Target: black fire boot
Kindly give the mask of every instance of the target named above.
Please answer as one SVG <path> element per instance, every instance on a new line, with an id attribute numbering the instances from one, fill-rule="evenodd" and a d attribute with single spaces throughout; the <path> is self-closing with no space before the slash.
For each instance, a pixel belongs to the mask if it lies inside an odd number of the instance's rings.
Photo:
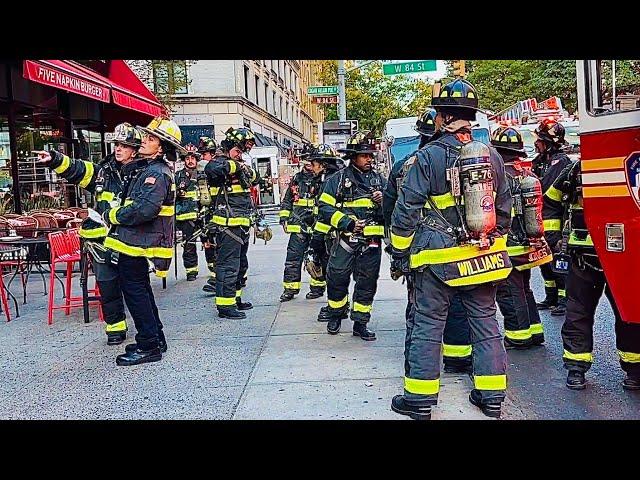
<path id="1" fill-rule="evenodd" d="M 307 293 L 305 298 L 308 299 L 314 299 L 322 297 L 324 294 L 324 288 L 320 287 L 311 287 L 309 292 Z"/>
<path id="2" fill-rule="evenodd" d="M 327 328 L 327 332 L 332 335 L 335 335 L 339 333 L 341 326 L 341 318 L 339 317 L 331 317 L 328 319 Z"/>
<path id="3" fill-rule="evenodd" d="M 551 315 L 556 316 L 564 316 L 566 312 L 566 309 L 567 301 L 565 296 L 560 296 L 558 300 L 557 306 L 551 309 Z"/>
<path id="4" fill-rule="evenodd" d="M 148 350 L 144 350 L 137 348 L 134 350 L 117 356 L 116 363 L 119 366 L 129 366 L 152 362 L 156 362 L 162 360 L 162 353 L 159 347 Z"/>
<path id="5" fill-rule="evenodd" d="M 296 294 L 297 295 L 299 292 L 299 290 L 285 289 L 281 296 L 280 297 L 280 302 L 286 302 L 292 300 Z"/>
<path id="6" fill-rule="evenodd" d="M 500 418 L 501 414 L 501 402 L 495 401 L 484 403 L 481 402 L 481 395 L 477 389 L 472 389 L 469 396 L 469 401 L 474 405 L 481 409 L 484 415 L 493 418 Z"/>
<path id="7" fill-rule="evenodd" d="M 558 296 L 557 289 L 545 287 L 546 298 L 541 302 L 536 303 L 537 310 L 548 310 L 556 306 L 558 302 Z"/>
<path id="8" fill-rule="evenodd" d="M 121 343 L 126 340 L 127 327 L 126 318 L 120 321 L 113 324 L 105 324 L 105 332 L 107 336 L 107 345 L 117 345 Z"/>
<path id="9" fill-rule="evenodd" d="M 134 342 L 125 346 L 125 351 L 128 353 L 135 351 L 138 347 L 137 343 Z M 167 344 L 165 340 L 161 339 L 160 338 L 159 343 L 160 349 L 162 353 L 166 353 L 167 349 Z"/>
<path id="10" fill-rule="evenodd" d="M 243 311 L 245 310 L 249 310 L 253 308 L 253 306 L 251 302 L 243 302 L 241 301 L 241 297 L 236 297 L 236 302 L 237 310 Z"/>
<path id="11" fill-rule="evenodd" d="M 239 311 L 234 307 L 218 307 L 218 314 L 219 318 L 242 319 L 246 318 L 246 313 Z"/>
<path id="12" fill-rule="evenodd" d="M 448 360 L 450 361 L 444 360 L 444 373 L 463 374 L 473 374 L 473 369 L 471 360 L 465 361 L 457 361 L 459 362 Z"/>
<path id="13" fill-rule="evenodd" d="M 198 273 L 196 272 L 189 272 L 188 274 L 187 272 L 186 280 L 189 281 L 195 281 L 197 277 Z"/>
<path id="14" fill-rule="evenodd" d="M 327 306 L 323 306 L 325 307 L 321 307 L 317 320 L 317 321 L 321 322 L 325 322 L 329 321 L 331 317 L 330 318 L 329 307 Z M 341 311 L 340 315 L 340 319 L 344 319 L 348 318 L 349 307 L 345 306 L 343 310 Z"/>
<path id="15" fill-rule="evenodd" d="M 566 384 L 567 387 L 572 390 L 582 390 L 586 388 L 586 384 L 585 373 L 579 370 L 569 370 L 567 377 Z"/>
<path id="16" fill-rule="evenodd" d="M 353 327 L 353 335 L 359 337 L 363 340 L 368 341 L 372 341 L 376 340 L 376 333 L 368 329 L 366 323 L 359 322 L 355 321 Z"/>
<path id="17" fill-rule="evenodd" d="M 431 405 L 410 404 L 404 397 L 404 395 L 397 395 L 392 398 L 391 407 L 392 411 L 404 415 L 406 415 L 415 420 L 431 420 Z"/>
<path id="18" fill-rule="evenodd" d="M 216 291 L 216 279 L 212 277 L 209 277 L 206 284 L 204 285 L 202 290 L 208 293 L 215 293 Z"/>
<path id="19" fill-rule="evenodd" d="M 504 339 L 504 345 L 506 350 L 516 349 L 519 350 L 525 350 L 530 348 L 533 344 L 531 339 L 523 340 L 513 340 L 506 337 Z"/>

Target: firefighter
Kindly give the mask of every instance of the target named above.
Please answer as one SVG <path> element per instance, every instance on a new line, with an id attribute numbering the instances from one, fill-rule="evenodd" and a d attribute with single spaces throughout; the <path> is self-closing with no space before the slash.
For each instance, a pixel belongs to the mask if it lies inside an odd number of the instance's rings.
<path id="1" fill-rule="evenodd" d="M 253 206 L 250 194 L 250 186 L 257 183 L 259 179 L 256 171 L 242 161 L 242 156 L 255 142 L 253 132 L 247 128 L 229 128 L 225 133 L 225 138 L 221 143 L 223 154 L 218 155 L 206 165 L 205 171 L 212 192 L 211 223 L 216 226 L 217 231 L 215 235 L 217 255 L 216 278 L 216 304 L 219 318 L 241 319 L 246 317 L 244 311 L 253 308 L 251 303 L 241 301 L 241 291 L 246 281 L 246 275 L 248 268 L 247 253 L 249 241 L 249 229 L 253 212 Z"/>
<path id="2" fill-rule="evenodd" d="M 546 264 L 552 261 L 551 250 L 544 237 L 544 230 L 542 218 L 542 208 L 543 196 L 540 182 L 534 175 L 523 168 L 520 159 L 527 157 L 521 135 L 514 127 L 502 126 L 496 129 L 492 136 L 491 143 L 501 155 L 504 161 L 506 174 L 511 194 L 513 198 L 512 221 L 507 242 L 507 249 L 514 268 L 505 281 L 499 284 L 497 292 L 497 302 L 504 318 L 505 336 L 504 340 L 506 348 L 526 349 L 544 343 L 544 335 L 543 328 L 530 285 L 531 271 L 533 267 Z"/>
<path id="3" fill-rule="evenodd" d="M 207 235 L 203 234 L 201 238 L 205 254 L 209 276 L 206 283 L 203 287 L 203 291 L 210 293 L 215 293 L 216 250 L 215 245 Z M 198 163 L 198 182 L 206 184 L 206 175 L 204 175 L 204 169 L 219 149 L 214 140 L 206 136 L 201 136 L 199 140 L 198 151 L 202 157 Z M 211 220 L 206 216 L 197 222 L 200 228 Z M 203 204 L 202 199 L 203 195 L 201 193 L 200 207 L 207 206 Z M 213 196 L 214 189 L 210 189 L 210 196 Z"/>
<path id="4" fill-rule="evenodd" d="M 454 296 L 451 303 L 443 335 L 443 357 L 444 371 L 448 373 L 471 373 L 471 349 L 468 323 L 466 315 L 458 296 Z M 393 164 L 384 193 L 383 208 L 385 219 L 385 226 L 388 232 L 391 225 L 391 216 L 397 200 L 399 191 L 406 173 L 415 160 L 410 160 L 417 154 L 416 150 L 399 161 Z M 433 108 L 428 108 L 416 122 L 415 129 L 420 135 L 420 141 L 418 150 L 441 136 L 440 125 L 441 118 Z M 404 318 L 409 319 L 411 305 L 412 291 L 411 276 L 407 276 L 408 301 Z M 399 278 L 400 272 L 392 272 L 392 278 Z"/>
<path id="5" fill-rule="evenodd" d="M 54 154 L 45 164 L 68 182 L 79 186 L 95 195 L 96 202 L 95 209 L 100 214 L 109 209 L 112 202 L 119 203 L 123 187 L 121 174 L 122 166 L 132 162 L 142 143 L 142 135 L 134 126 L 128 123 L 116 125 L 113 141 L 114 153 L 108 155 L 98 164 Z M 107 234 L 107 227 L 87 217 L 83 222 L 79 233 L 87 250 L 94 253 L 92 264 L 100 292 L 100 299 L 106 325 L 107 345 L 118 345 L 126 339 L 127 325 L 122 292 L 117 273 L 107 266 L 105 267 L 99 251 L 95 248 L 88 248 L 87 242 L 94 244 L 102 244 Z"/>
<path id="6" fill-rule="evenodd" d="M 541 121 L 534 132 L 536 139 L 534 146 L 538 154 L 533 161 L 532 171 L 538 177 L 541 182 L 543 194 L 550 187 L 563 169 L 572 162 L 562 149 L 567 143 L 565 139 L 565 130 L 562 124 L 550 118 Z M 552 315 L 561 316 L 565 314 L 566 308 L 566 293 L 563 276 L 554 273 L 551 268 L 551 264 L 547 263 L 540 267 L 545 284 L 545 299 L 537 304 L 538 310 L 545 310 L 550 309 Z M 553 251 L 557 252 L 557 246 L 561 236 L 561 225 L 556 221 L 547 217 L 543 208 L 545 236 L 547 242 Z"/>
<path id="7" fill-rule="evenodd" d="M 627 375 L 621 386 L 627 390 L 640 390 L 640 324 L 623 322 L 599 261 L 591 236 L 587 229 L 584 217 L 580 165 L 579 161 L 566 167 L 545 194 L 545 205 L 549 218 L 563 223 L 565 238 L 560 253 L 570 255 L 566 258 L 569 268 L 566 282 L 567 290 L 567 311 L 561 331 L 564 351 L 563 356 L 564 368 L 568 370 L 566 385 L 571 390 L 581 390 L 586 388 L 585 374 L 589 369 L 593 361 L 593 329 L 595 312 L 603 292 L 611 304 L 615 320 L 616 345 L 621 367 Z"/>
<path id="8" fill-rule="evenodd" d="M 182 257 L 187 277 L 187 281 L 193 281 L 197 278 L 198 272 L 198 257 L 196 245 L 196 239 L 190 239 L 198 227 L 197 223 L 199 208 L 198 200 L 197 165 L 198 159 L 200 155 L 194 145 L 190 144 L 185 147 L 184 164 L 184 169 L 177 172 L 175 181 L 177 190 L 176 199 L 176 228 L 181 231 L 185 240 Z"/>
<path id="9" fill-rule="evenodd" d="M 376 151 L 375 140 L 369 131 L 361 131 L 352 135 L 347 142 L 346 148 L 341 150 L 350 161 L 348 166 L 328 179 L 319 200 L 319 220 L 337 229 L 337 239 L 332 248 L 327 268 L 328 323 L 327 332 L 333 335 L 339 333 L 342 319 L 349 309 L 348 290 L 352 273 L 355 281 L 351 318 L 354 323 L 353 334 L 368 342 L 376 339 L 375 333 L 366 327 L 371 315 L 373 299 L 376 293 L 381 257 L 381 241 L 384 236 L 384 220 L 381 208 L 385 179 L 372 168 L 373 155 Z"/>
<path id="10" fill-rule="evenodd" d="M 310 243 L 315 218 L 314 211 L 317 193 L 317 183 L 313 165 L 308 159 L 308 154 L 304 154 L 302 161 L 303 169 L 293 176 L 283 199 L 279 216 L 284 232 L 290 234 L 287 250 L 283 281 L 284 291 L 280 298 L 281 303 L 292 300 L 299 293 L 301 285 L 301 271 L 304 258 Z M 310 280 L 311 286 L 306 298 L 317 298 L 323 295 L 326 282 L 313 279 Z"/>
<path id="11" fill-rule="evenodd" d="M 469 323 L 475 388 L 470 393 L 469 400 L 488 416 L 499 417 L 506 390 L 506 353 L 496 318 L 496 283 L 506 278 L 511 270 L 505 238 L 510 226 L 512 201 L 505 175 L 503 161 L 494 148 L 472 140 L 470 121 L 474 121 L 478 107 L 478 97 L 475 88 L 467 81 L 459 78 L 447 84 L 434 97 L 432 103 L 442 121 L 443 136 L 428 144 L 416 154 L 414 163 L 408 171 L 391 218 L 391 236 L 394 269 L 413 274 L 414 296 L 406 333 L 404 395 L 394 396 L 391 406 L 392 410 L 415 419 L 426 420 L 431 418 L 431 407 L 438 402 L 441 348 L 446 318 L 452 298 L 458 294 Z"/>

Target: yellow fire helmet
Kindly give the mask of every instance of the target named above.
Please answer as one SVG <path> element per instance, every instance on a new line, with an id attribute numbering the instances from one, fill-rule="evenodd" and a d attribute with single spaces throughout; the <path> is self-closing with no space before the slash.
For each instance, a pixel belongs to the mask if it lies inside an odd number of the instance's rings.
<path id="1" fill-rule="evenodd" d="M 176 148 L 179 154 L 187 153 L 182 145 L 181 146 L 182 136 L 179 126 L 174 121 L 161 117 L 155 117 L 148 125 L 147 127 L 138 126 L 137 128 L 146 133 L 158 137 L 163 141 L 167 142 Z"/>

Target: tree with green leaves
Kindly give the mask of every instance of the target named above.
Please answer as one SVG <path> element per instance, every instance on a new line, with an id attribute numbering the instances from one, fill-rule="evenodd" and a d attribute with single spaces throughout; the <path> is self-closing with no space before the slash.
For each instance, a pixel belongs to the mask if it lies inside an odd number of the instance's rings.
<path id="1" fill-rule="evenodd" d="M 197 62 L 194 60 L 126 60 L 127 63 L 137 76 L 153 91 L 160 102 L 170 111 L 177 102 L 174 95 L 178 93 L 185 93 L 191 81 L 188 77 L 187 72 L 189 67 Z"/>

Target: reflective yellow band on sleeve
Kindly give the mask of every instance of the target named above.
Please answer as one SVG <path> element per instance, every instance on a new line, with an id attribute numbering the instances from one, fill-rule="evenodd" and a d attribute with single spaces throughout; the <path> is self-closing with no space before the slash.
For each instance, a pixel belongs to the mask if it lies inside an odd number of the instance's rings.
<path id="1" fill-rule="evenodd" d="M 353 201 L 348 201 L 343 203 L 343 206 L 349 208 L 375 208 L 375 204 L 371 199 L 367 198 L 361 198 Z"/>
<path id="2" fill-rule="evenodd" d="M 70 159 L 68 156 L 64 155 L 63 154 L 63 158 L 61 164 L 57 167 L 53 169 L 56 173 L 61 174 L 63 173 L 69 168 L 70 164 Z"/>
<path id="3" fill-rule="evenodd" d="M 395 234 L 391 231 L 391 243 L 394 248 L 401 250 L 405 250 L 410 247 L 413 240 L 415 234 L 413 233 L 408 237 L 404 237 L 400 235 Z"/>
<path id="4" fill-rule="evenodd" d="M 289 210 L 280 210 L 279 213 L 279 217 L 289 217 L 291 213 L 291 211 Z"/>
<path id="5" fill-rule="evenodd" d="M 336 228 L 337 228 L 340 221 L 345 215 L 340 211 L 335 211 L 330 220 L 331 225 Z"/>
<path id="6" fill-rule="evenodd" d="M 299 225 L 289 225 L 289 223 L 286 227 L 287 233 L 301 233 L 301 226 Z"/>
<path id="7" fill-rule="evenodd" d="M 283 287 L 286 289 L 295 290 L 299 290 L 301 287 L 301 282 L 283 282 Z"/>
<path id="8" fill-rule="evenodd" d="M 436 395 L 439 391 L 440 383 L 440 379 L 430 380 L 415 379 L 404 376 L 404 388 L 407 392 L 420 395 Z"/>
<path id="9" fill-rule="evenodd" d="M 174 216 L 175 212 L 175 207 L 172 205 L 163 205 L 160 210 L 159 214 L 157 215 L 162 216 Z"/>
<path id="10" fill-rule="evenodd" d="M 426 264 L 439 264 L 460 261 L 506 250 L 506 240 L 503 236 L 496 239 L 493 245 L 488 250 L 480 250 L 480 248 L 474 245 L 468 245 L 446 248 L 430 250 L 423 250 L 415 254 L 411 255 L 411 268 L 417 268 Z"/>
<path id="11" fill-rule="evenodd" d="M 96 196 L 96 200 L 99 201 L 106 201 L 110 202 L 114 200 L 115 196 L 116 195 L 112 192 L 107 191 L 103 191 Z"/>
<path id="12" fill-rule="evenodd" d="M 474 385 L 476 389 L 481 390 L 506 390 L 507 386 L 507 381 L 506 374 L 499 375 L 474 375 Z"/>
<path id="13" fill-rule="evenodd" d="M 527 330 L 516 330 L 518 331 L 505 330 L 505 337 L 512 340 L 526 340 L 531 338 L 531 334 L 530 329 L 525 329 Z"/>
<path id="14" fill-rule="evenodd" d="M 85 229 L 81 227 L 78 232 L 80 237 L 89 239 L 105 237 L 108 233 L 107 227 L 102 226 L 95 228 Z"/>
<path id="15" fill-rule="evenodd" d="M 549 219 L 543 221 L 544 230 L 547 231 L 560 231 L 561 229 L 561 220 L 559 219 Z"/>
<path id="16" fill-rule="evenodd" d="M 372 309 L 372 305 L 365 305 L 354 301 L 353 306 L 353 311 L 356 312 L 367 313 L 371 313 Z"/>
<path id="17" fill-rule="evenodd" d="M 84 161 L 85 171 L 85 173 L 78 185 L 82 188 L 84 188 L 90 183 L 94 173 L 94 165 L 93 163 L 88 161 Z"/>
<path id="18" fill-rule="evenodd" d="M 380 225 L 370 225 L 364 227 L 363 232 L 364 236 L 384 236 L 384 226 Z"/>
<path id="19" fill-rule="evenodd" d="M 323 223 L 319 221 L 317 221 L 314 226 L 314 230 L 323 233 L 327 233 L 331 230 L 331 226 Z"/>
<path id="20" fill-rule="evenodd" d="M 457 206 L 455 199 L 451 193 L 446 193 L 441 195 L 436 195 L 430 196 L 430 198 L 439 210 L 443 210 L 449 207 Z M 428 200 L 425 204 L 425 208 L 431 208 L 430 202 L 429 204 Z"/>
<path id="21" fill-rule="evenodd" d="M 593 356 L 591 352 L 583 353 L 572 353 L 564 349 L 563 356 L 563 358 L 570 360 L 581 361 L 589 363 L 593 363 Z"/>
<path id="22" fill-rule="evenodd" d="M 245 226 L 250 227 L 250 219 L 246 217 L 236 217 L 228 218 L 214 215 L 211 220 L 213 224 L 214 223 L 223 226 Z"/>
<path id="23" fill-rule="evenodd" d="M 222 297 L 216 296 L 215 304 L 221 306 L 235 306 L 236 304 L 236 297 Z"/>
<path id="24" fill-rule="evenodd" d="M 189 191 L 185 192 L 184 198 L 193 199 L 193 200 L 197 199 L 198 195 L 198 191 L 194 191 Z"/>
<path id="25" fill-rule="evenodd" d="M 535 323 L 530 325 L 530 331 L 532 335 L 542 334 L 544 333 L 544 329 L 542 323 Z"/>
<path id="26" fill-rule="evenodd" d="M 235 161 L 233 160 L 228 160 L 230 171 L 231 174 L 233 174 L 236 172 L 237 166 Z"/>
<path id="27" fill-rule="evenodd" d="M 312 207 L 315 205 L 315 201 L 312 197 L 311 199 L 300 199 L 295 202 L 294 203 L 295 206 Z"/>
<path id="28" fill-rule="evenodd" d="M 640 363 L 640 353 L 625 352 L 623 351 L 618 350 L 618 353 L 620 360 L 626 363 Z"/>
<path id="29" fill-rule="evenodd" d="M 334 206 L 336 205 L 336 199 L 332 196 L 327 193 L 323 192 L 320 197 L 318 201 L 323 202 L 329 205 Z"/>
<path id="30" fill-rule="evenodd" d="M 330 299 L 328 299 L 328 304 L 330 308 L 337 309 L 344 307 L 348 302 L 348 295 L 343 298 L 343 299 L 338 301 L 334 301 Z"/>
<path id="31" fill-rule="evenodd" d="M 182 221 L 193 220 L 197 219 L 197 213 L 195 212 L 186 212 L 188 213 L 184 213 L 176 215 L 176 220 L 178 221 Z"/>
<path id="32" fill-rule="evenodd" d="M 108 217 L 111 224 L 113 224 L 118 225 L 119 223 L 116 218 L 117 212 L 121 207 L 115 207 L 109 211 Z"/>
<path id="33" fill-rule="evenodd" d="M 443 343 L 443 356 L 448 357 L 462 358 L 470 356 L 472 352 L 472 345 L 452 345 Z"/>
<path id="34" fill-rule="evenodd" d="M 561 191 L 553 186 L 551 186 L 545 193 L 544 195 L 554 201 L 559 202 L 562 200 L 562 195 L 563 195 Z"/>

